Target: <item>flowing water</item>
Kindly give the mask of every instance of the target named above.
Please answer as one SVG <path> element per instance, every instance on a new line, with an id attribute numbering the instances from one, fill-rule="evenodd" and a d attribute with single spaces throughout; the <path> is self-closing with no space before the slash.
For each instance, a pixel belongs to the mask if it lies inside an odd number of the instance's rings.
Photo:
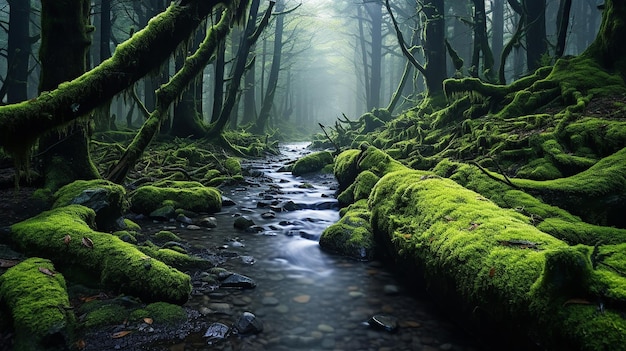
<path id="1" fill-rule="evenodd" d="M 244 167 L 249 173 L 245 184 L 222 188 L 223 195 L 233 200 L 237 204 L 223 207 L 223 211 L 214 215 L 218 224 L 217 228 L 197 230 L 174 230 L 194 247 L 206 247 L 207 252 L 223 252 L 219 266 L 251 278 L 257 283 L 254 289 L 219 289 L 195 293 L 186 305 L 201 312 L 207 323 L 220 322 L 230 326 L 244 310 L 253 313 L 263 324 L 263 331 L 255 335 L 243 336 L 233 335 L 221 341 L 210 343 L 198 332 L 169 347 L 171 351 L 191 350 L 350 350 L 380 351 L 387 350 L 414 350 L 421 351 L 448 350 L 467 351 L 479 349 L 474 340 L 438 312 L 428 299 L 416 297 L 415 293 L 407 290 L 381 263 L 356 261 L 322 251 L 318 244 L 319 237 L 324 229 L 339 219 L 338 208 L 334 196 L 336 183 L 332 175 L 318 175 L 301 178 L 279 171 L 285 164 L 307 153 L 306 143 L 285 145 L 281 156 L 260 161 L 247 161 Z M 385 315 L 397 319 L 399 327 L 396 332 L 373 328 L 367 322 L 373 315 Z M 233 228 L 233 223 L 238 216 L 245 216 L 254 221 L 256 230 L 246 231 Z M 274 211 L 275 216 L 269 215 L 271 202 L 298 206 L 298 210 Z"/>

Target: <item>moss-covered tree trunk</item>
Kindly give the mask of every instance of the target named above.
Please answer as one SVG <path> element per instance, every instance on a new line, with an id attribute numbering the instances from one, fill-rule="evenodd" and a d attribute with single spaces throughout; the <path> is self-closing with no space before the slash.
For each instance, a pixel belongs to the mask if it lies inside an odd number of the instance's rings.
<path id="1" fill-rule="evenodd" d="M 43 0 L 41 21 L 42 33 L 42 42 L 39 55 L 41 64 L 40 91 L 50 91 L 55 89 L 60 83 L 74 79 L 84 73 L 86 69 L 87 52 L 91 42 L 90 36 L 93 28 L 88 25 L 89 13 L 89 2 L 85 0 Z M 93 179 L 99 177 L 97 170 L 91 161 L 88 148 L 89 141 L 88 132 L 89 119 L 85 118 L 74 121 L 67 127 L 63 133 L 54 133 L 47 135 L 40 139 L 39 149 L 42 156 L 42 164 L 46 187 L 54 190 L 77 179 Z M 70 114 L 79 107 L 73 103 L 68 110 L 57 112 L 63 114 Z"/>
<path id="2" fill-rule="evenodd" d="M 113 56 L 92 70 L 69 82 L 61 84 L 56 90 L 43 93 L 35 99 L 17 104 L 0 107 L 0 146 L 7 151 L 19 154 L 27 150 L 37 138 L 46 132 L 60 128 L 77 119 L 136 82 L 159 66 L 183 41 L 189 38 L 193 31 L 216 6 L 226 2 L 215 0 L 210 1 L 192 0 L 181 4 L 174 3 L 164 12 L 151 20 L 147 27 L 137 33 L 130 39 L 118 46 Z M 242 9 L 246 8 L 247 1 L 228 1 L 227 4 L 236 10 L 235 18 L 240 19 Z"/>
<path id="3" fill-rule="evenodd" d="M 626 2 L 622 0 L 606 0 L 604 6 L 601 25 L 595 40 L 583 54 L 597 60 L 601 66 L 609 70 L 614 70 L 620 73 L 622 78 L 626 79 L 626 46 L 622 44 L 626 36 Z"/>

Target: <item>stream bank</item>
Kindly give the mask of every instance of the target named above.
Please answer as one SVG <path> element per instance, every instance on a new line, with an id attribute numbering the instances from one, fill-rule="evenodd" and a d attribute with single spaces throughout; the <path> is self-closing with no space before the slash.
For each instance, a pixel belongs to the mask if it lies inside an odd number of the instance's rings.
<path id="1" fill-rule="evenodd" d="M 380 262 L 362 262 L 321 251 L 317 242 L 322 231 L 339 219 L 337 202 L 334 196 L 337 184 L 332 174 L 318 174 L 295 177 L 284 171 L 285 165 L 308 153 L 305 143 L 282 146 L 281 156 L 243 162 L 244 183 L 220 188 L 227 200 L 221 212 L 212 215 L 218 224 L 215 228 L 207 229 L 175 222 L 157 222 L 147 219 L 135 219 L 145 232 L 168 230 L 179 236 L 189 250 L 213 261 L 216 266 L 252 279 L 255 288 L 216 288 L 202 281 L 203 271 L 190 272 L 194 286 L 191 298 L 185 305 L 189 318 L 177 337 L 154 338 L 161 341 L 148 343 L 150 334 L 142 331 L 147 337 L 139 347 L 137 335 L 116 339 L 109 338 L 114 330 L 85 336 L 86 350 L 120 349 L 169 350 L 397 350 L 443 350 L 476 351 L 481 349 L 460 328 L 438 312 L 427 298 L 418 298 L 409 290 Z M 263 332 L 246 336 L 232 335 L 222 340 L 209 341 L 204 335 L 211 324 L 218 323 L 231 326 L 243 312 L 252 312 L 263 324 Z M 393 333 L 368 326 L 368 320 L 377 314 L 396 318 L 398 328 Z M 255 223 L 246 229 L 235 229 L 235 221 L 243 216 Z"/>

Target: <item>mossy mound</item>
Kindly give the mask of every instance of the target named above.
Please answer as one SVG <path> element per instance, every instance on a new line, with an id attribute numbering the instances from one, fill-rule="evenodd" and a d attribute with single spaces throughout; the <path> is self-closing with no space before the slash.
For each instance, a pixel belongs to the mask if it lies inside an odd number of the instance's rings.
<path id="1" fill-rule="evenodd" d="M 191 291 L 191 280 L 189 276 L 141 252 L 133 245 L 125 242 L 116 236 L 95 231 L 93 228 L 95 213 L 90 209 L 80 205 L 71 205 L 44 212 L 37 216 L 13 225 L 11 231 L 13 241 L 26 253 L 50 258 L 62 269 L 90 272 L 84 275 L 92 280 L 84 283 L 97 284 L 138 297 L 147 302 L 160 301 L 182 304 L 186 302 Z"/>
<path id="2" fill-rule="evenodd" d="M 78 180 L 62 187 L 54 195 L 55 200 L 53 208 L 65 206 L 72 204 L 79 204 L 93 209 L 96 213 L 96 222 L 98 229 L 103 231 L 119 229 L 125 229 L 127 223 L 121 218 L 128 208 L 125 189 L 120 185 L 104 180 L 96 179 L 98 180 Z"/>
<path id="3" fill-rule="evenodd" d="M 319 245 L 323 249 L 343 255 L 361 260 L 369 260 L 375 257 L 375 248 L 373 233 L 370 223 L 370 214 L 368 209 L 366 200 L 361 200 L 348 207 L 338 222 L 331 225 L 325 229 L 320 238 Z"/>
<path id="4" fill-rule="evenodd" d="M 322 170 L 326 166 L 333 163 L 334 159 L 332 154 L 328 151 L 320 151 L 311 153 L 303 157 L 298 159 L 293 166 L 291 170 L 294 176 L 300 176 L 304 174 L 315 172 Z"/>
<path id="5" fill-rule="evenodd" d="M 148 214 L 155 210 L 164 206 L 169 205 L 174 207 L 199 213 L 213 213 L 221 211 L 221 193 L 216 188 L 206 187 L 199 182 L 179 181 L 165 181 L 154 184 L 140 187 L 131 193 L 130 198 L 131 210 L 137 213 Z"/>
<path id="6" fill-rule="evenodd" d="M 0 298 L 9 308 L 12 314 L 14 327 L 16 332 L 14 350 L 19 351 L 43 350 L 56 348 L 65 349 L 72 340 L 75 320 L 66 290 L 66 283 L 62 274 L 56 272 L 52 262 L 46 259 L 38 258 L 30 258 L 7 270 L 0 278 Z"/>
<path id="7" fill-rule="evenodd" d="M 337 159 L 380 160 L 381 164 L 369 163 L 368 167 L 382 173 L 367 201 L 367 209 L 357 202 L 364 213 L 371 214 L 370 224 L 376 240 L 387 254 L 391 256 L 411 280 L 424 280 L 429 290 L 447 304 L 454 300 L 455 313 L 464 315 L 474 327 L 489 330 L 495 328 L 507 338 L 514 338 L 521 333 L 553 350 L 626 350 L 626 321 L 621 316 L 626 305 L 626 281 L 622 272 L 626 271 L 626 258 L 623 253 L 624 244 L 587 246 L 583 245 L 571 246 L 534 226 L 542 221 L 538 216 L 528 216 L 523 206 L 555 220 L 581 223 L 580 219 L 556 207 L 544 204 L 527 194 L 489 176 L 477 168 L 449 162 L 440 164 L 434 173 L 414 170 L 397 164 L 392 168 L 388 159 L 380 156 L 381 151 L 369 146 L 356 157 L 351 149 Z M 493 197 L 493 201 L 481 192 L 475 192 L 436 174 L 446 174 L 484 191 Z M 496 202 L 513 203 L 519 206 L 509 209 L 498 206 Z M 344 227 L 348 235 L 357 229 Z M 343 218 L 351 212 L 349 206 Z"/>

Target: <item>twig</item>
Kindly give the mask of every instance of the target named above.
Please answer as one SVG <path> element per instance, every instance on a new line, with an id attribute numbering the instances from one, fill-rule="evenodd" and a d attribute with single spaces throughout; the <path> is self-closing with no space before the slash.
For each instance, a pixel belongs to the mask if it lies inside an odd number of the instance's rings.
<path id="1" fill-rule="evenodd" d="M 331 143 L 335 146 L 337 153 L 339 153 L 341 151 L 339 146 L 332 140 L 326 131 L 324 126 L 320 123 L 318 123 L 325 135 Z"/>
<path id="2" fill-rule="evenodd" d="M 497 181 L 502 182 L 516 189 L 519 189 L 519 187 L 511 182 L 511 181 L 502 170 L 496 161 L 490 158 L 496 165 L 500 173 L 504 178 L 505 179 L 501 179 L 493 175 L 487 170 L 477 163 L 477 162 L 473 161 L 470 163 L 477 167 L 485 174 L 489 177 Z"/>

